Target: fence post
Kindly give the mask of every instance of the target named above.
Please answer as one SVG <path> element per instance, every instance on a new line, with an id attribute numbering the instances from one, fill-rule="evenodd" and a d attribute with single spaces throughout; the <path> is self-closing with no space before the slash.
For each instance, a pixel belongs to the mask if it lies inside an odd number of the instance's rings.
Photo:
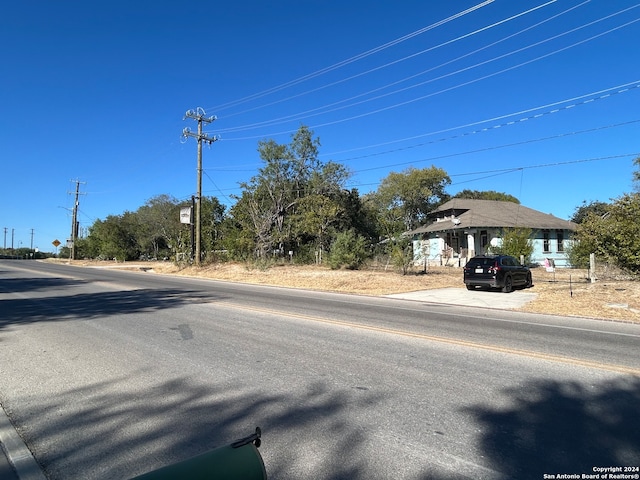
<path id="1" fill-rule="evenodd" d="M 591 253 L 589 258 L 590 262 L 589 271 L 589 279 L 590 283 L 595 283 L 596 279 L 595 268 L 596 268 L 595 257 L 595 253 Z"/>

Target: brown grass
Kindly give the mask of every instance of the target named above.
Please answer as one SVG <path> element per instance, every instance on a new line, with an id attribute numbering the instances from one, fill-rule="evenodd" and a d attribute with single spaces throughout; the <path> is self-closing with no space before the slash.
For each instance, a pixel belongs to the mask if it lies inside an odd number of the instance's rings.
<path id="1" fill-rule="evenodd" d="M 382 295 L 448 287 L 466 288 L 462 282 L 462 269 L 452 267 L 430 267 L 426 273 L 416 271 L 405 275 L 389 270 L 331 270 L 325 267 L 313 266 L 280 265 L 267 268 L 252 267 L 243 264 L 225 263 L 206 266 L 200 268 L 177 266 L 169 262 L 159 263 L 119 264 L 118 267 L 141 268 L 153 268 L 154 272 L 191 276 L 246 283 L 280 286 L 336 292 L 372 295 Z M 534 286 L 526 291 L 537 294 L 537 298 L 520 309 L 520 311 L 636 322 L 640 322 L 640 281 L 619 280 L 587 282 L 586 270 L 558 269 L 553 274 L 541 268 L 533 270 Z"/>

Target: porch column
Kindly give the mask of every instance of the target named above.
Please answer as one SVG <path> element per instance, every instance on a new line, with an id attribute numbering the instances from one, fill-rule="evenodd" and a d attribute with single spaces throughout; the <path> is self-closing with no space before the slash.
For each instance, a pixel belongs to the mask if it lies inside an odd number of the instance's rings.
<path id="1" fill-rule="evenodd" d="M 474 232 L 468 232 L 467 235 L 467 260 L 475 256 L 475 239 Z"/>

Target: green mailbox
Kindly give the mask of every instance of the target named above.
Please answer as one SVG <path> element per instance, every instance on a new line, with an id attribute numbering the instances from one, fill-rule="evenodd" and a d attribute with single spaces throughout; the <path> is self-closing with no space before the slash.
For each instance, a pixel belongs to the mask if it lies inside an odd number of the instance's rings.
<path id="1" fill-rule="evenodd" d="M 169 465 L 137 477 L 132 480 L 173 480 L 178 479 L 201 480 L 241 480 L 266 479 L 267 476 L 263 460 L 258 450 L 261 442 L 261 431 L 259 426 L 254 434 L 208 452 L 175 464 Z"/>

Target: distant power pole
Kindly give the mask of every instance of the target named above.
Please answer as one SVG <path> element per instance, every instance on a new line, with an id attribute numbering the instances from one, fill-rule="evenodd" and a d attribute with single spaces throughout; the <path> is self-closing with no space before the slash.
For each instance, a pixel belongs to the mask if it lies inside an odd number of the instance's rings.
<path id="1" fill-rule="evenodd" d="M 72 220 L 70 242 L 70 260 L 75 260 L 76 256 L 75 248 L 76 240 L 77 240 L 79 227 L 77 218 L 78 218 L 79 195 L 81 194 L 79 191 L 80 185 L 85 183 L 78 180 L 70 180 L 76 184 L 75 194 L 75 198 L 74 207 L 72 213 Z M 73 194 L 73 192 L 68 192 L 69 194 Z"/>
<path id="2" fill-rule="evenodd" d="M 188 127 L 184 128 L 182 134 L 186 138 L 191 137 L 196 138 L 198 144 L 197 155 L 197 186 L 196 201 L 195 224 L 195 262 L 196 266 L 200 266 L 201 262 L 201 207 L 202 185 L 202 141 L 210 145 L 219 139 L 216 137 L 210 137 L 203 133 L 202 128 L 203 123 L 209 124 L 216 120 L 215 116 L 206 117 L 205 111 L 199 107 L 195 111 L 187 110 L 184 119 L 190 118 L 196 120 L 198 124 L 198 129 L 197 133 L 192 133 Z"/>

